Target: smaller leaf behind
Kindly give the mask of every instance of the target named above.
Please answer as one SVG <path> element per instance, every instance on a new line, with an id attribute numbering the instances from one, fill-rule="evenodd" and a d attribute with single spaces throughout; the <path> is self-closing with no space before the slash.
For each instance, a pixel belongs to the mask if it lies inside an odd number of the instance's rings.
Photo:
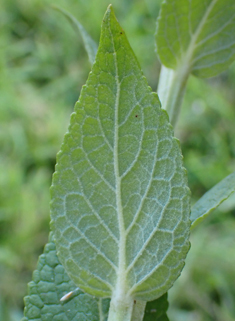
<path id="1" fill-rule="evenodd" d="M 49 241 L 46 245 L 43 253 L 39 258 L 37 268 L 33 274 L 33 280 L 28 285 L 28 295 L 24 298 L 25 304 L 24 317 L 21 321 L 49 320 L 47 321 L 103 321 L 107 320 L 107 316 L 109 305 L 109 300 L 105 299 L 97 299 L 79 290 L 75 291 L 74 295 L 69 299 L 62 303 L 60 300 L 64 295 L 76 289 L 76 286 L 68 276 L 63 267 L 60 263 L 57 256 L 53 235 L 54 234 L 50 233 Z"/>
<path id="2" fill-rule="evenodd" d="M 158 19 L 156 37 L 157 50 L 160 60 L 166 67 L 174 69 L 185 69 L 199 77 L 211 77 L 220 73 L 228 68 L 235 58 L 235 0 L 208 0 L 204 1 L 192 0 L 165 0 L 162 5 L 162 8 Z"/>
<path id="3" fill-rule="evenodd" d="M 167 299 L 168 294 L 166 293 L 157 299 L 153 301 L 148 302 L 146 306 L 145 313 L 143 321 L 169 321 L 169 320 L 166 313 L 169 305 Z"/>
<path id="4" fill-rule="evenodd" d="M 191 214 L 192 228 L 196 226 L 197 224 L 203 220 L 215 209 L 235 191 L 235 172 L 226 177 L 207 192 L 196 202 L 192 208 Z"/>
<path id="5" fill-rule="evenodd" d="M 166 313 L 169 305 L 167 299 L 168 294 L 167 292 L 157 299 L 153 301 L 146 302 L 137 300 L 135 301 L 134 302 L 133 312 L 131 321 L 169 321 L 169 320 Z"/>
<path id="6" fill-rule="evenodd" d="M 79 21 L 71 14 L 62 8 L 55 5 L 54 5 L 51 7 L 62 13 L 69 21 L 73 26 L 77 32 L 81 35 L 86 51 L 87 52 L 90 64 L 93 65 L 95 59 L 98 46 L 94 40 L 91 37 Z"/>

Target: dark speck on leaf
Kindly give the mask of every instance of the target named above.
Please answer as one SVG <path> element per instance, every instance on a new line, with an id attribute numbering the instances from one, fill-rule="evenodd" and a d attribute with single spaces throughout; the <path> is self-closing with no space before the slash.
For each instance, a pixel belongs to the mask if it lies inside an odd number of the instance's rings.
<path id="1" fill-rule="evenodd" d="M 120 34 L 123 34 L 121 31 Z"/>
<path id="2" fill-rule="evenodd" d="M 138 116 L 139 115 L 135 115 L 136 119 Z"/>

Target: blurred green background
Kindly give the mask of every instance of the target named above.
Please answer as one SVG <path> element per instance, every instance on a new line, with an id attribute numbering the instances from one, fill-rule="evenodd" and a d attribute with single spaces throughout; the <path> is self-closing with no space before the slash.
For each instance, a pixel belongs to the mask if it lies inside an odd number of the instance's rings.
<path id="1" fill-rule="evenodd" d="M 86 80 L 90 67 L 81 39 L 68 22 L 60 13 L 50 8 L 50 4 L 56 4 L 74 14 L 98 43 L 101 21 L 110 0 L 59 0 L 55 2 L 47 0 L 1 0 L 0 7 L 0 196 L 0 321 L 19 321 L 23 314 L 23 298 L 27 290 L 27 284 L 31 279 L 32 272 L 47 240 L 49 229 L 49 188 L 55 163 L 55 157 L 68 126 L 69 118 L 82 86 Z M 235 197 L 231 197 L 204 222 L 193 230 L 191 237 L 192 246 L 182 275 L 170 291 L 169 296 L 170 305 L 169 314 L 171 321 L 231 321 L 235 319 Z M 190 78 L 176 135 L 181 140 L 185 164 L 187 169 L 194 202 L 205 192 L 227 175 L 235 170 L 235 63 L 228 71 L 213 79 L 205 80 Z M 161 0 L 112 0 L 116 14 L 128 37 L 151 87 L 156 90 L 160 66 L 155 52 L 154 35 L 156 22 Z"/>

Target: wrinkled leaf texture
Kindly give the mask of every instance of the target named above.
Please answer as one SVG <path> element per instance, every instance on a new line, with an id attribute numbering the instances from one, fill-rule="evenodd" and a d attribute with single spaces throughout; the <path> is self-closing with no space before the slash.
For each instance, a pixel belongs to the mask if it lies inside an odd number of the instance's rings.
<path id="1" fill-rule="evenodd" d="M 39 258 L 37 268 L 33 274 L 33 279 L 28 285 L 28 295 L 24 298 L 25 304 L 24 317 L 21 321 L 34 321 L 38 320 L 49 321 L 106 321 L 108 313 L 110 299 L 101 299 L 95 298 L 76 289 L 76 285 L 71 281 L 64 268 L 60 263 L 57 256 L 53 235 L 54 234 L 50 233 L 49 240 L 44 249 L 43 253 Z M 166 312 L 168 307 L 167 294 L 165 294 L 157 300 L 147 303 L 145 315 L 143 321 L 163 321 L 167 320 Z M 60 300 L 63 296 L 72 291 L 76 291 L 69 299 L 62 303 Z"/>
<path id="2" fill-rule="evenodd" d="M 79 288 L 86 292 L 99 297 L 110 297 L 121 289 L 127 297 L 148 301 L 158 298 L 169 289 L 179 275 L 184 265 L 184 260 L 189 248 L 189 192 L 186 172 L 182 165 L 182 158 L 179 143 L 173 136 L 173 131 L 165 111 L 161 110 L 158 98 L 149 88 L 123 30 L 118 23 L 111 7 L 109 7 L 103 21 L 100 43 L 95 62 L 86 84 L 82 89 L 80 98 L 71 117 L 70 127 L 57 158 L 57 163 L 51 190 L 52 199 L 51 208 L 52 227 L 59 258 L 69 276 Z"/>

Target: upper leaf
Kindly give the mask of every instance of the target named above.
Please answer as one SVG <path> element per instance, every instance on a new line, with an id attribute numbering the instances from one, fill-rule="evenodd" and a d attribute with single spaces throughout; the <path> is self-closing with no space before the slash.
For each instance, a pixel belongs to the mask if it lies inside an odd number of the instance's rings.
<path id="1" fill-rule="evenodd" d="M 226 177 L 207 192 L 196 202 L 192 208 L 191 215 L 192 227 L 196 226 L 199 222 L 206 218 L 209 213 L 215 209 L 234 192 L 235 192 L 235 172 Z"/>
<path id="2" fill-rule="evenodd" d="M 167 291 L 181 272 L 189 246 L 189 192 L 185 170 L 182 166 L 182 157 L 178 141 L 173 136 L 173 132 L 165 111 L 161 110 L 158 98 L 149 88 L 123 30 L 117 22 L 111 7 L 109 7 L 103 21 L 100 43 L 95 62 L 86 84 L 82 89 L 80 98 L 71 117 L 70 127 L 57 158 L 56 172 L 53 177 L 51 212 L 52 224 L 59 258 L 72 280 L 85 291 L 97 296 L 110 297 L 115 294 L 145 300 L 153 300 Z"/>
<path id="3" fill-rule="evenodd" d="M 161 61 L 166 67 L 176 69 L 179 65 L 195 75 L 201 77 L 211 77 L 216 75 L 228 68 L 235 58 L 235 0 L 190 0 L 165 0 L 162 5 L 161 13 L 158 20 L 156 37 L 157 47 L 157 51 Z"/>

